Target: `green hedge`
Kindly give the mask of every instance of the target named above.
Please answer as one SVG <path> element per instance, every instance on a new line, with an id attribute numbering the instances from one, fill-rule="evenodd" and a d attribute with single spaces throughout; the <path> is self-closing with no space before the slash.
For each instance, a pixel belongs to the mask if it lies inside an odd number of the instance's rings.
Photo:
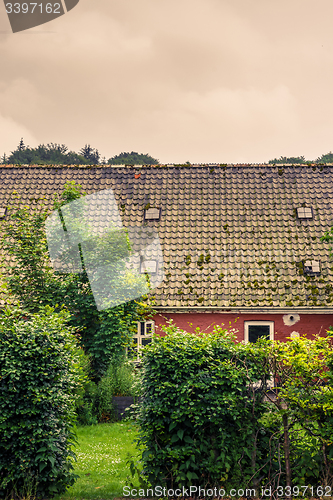
<path id="1" fill-rule="evenodd" d="M 281 497 L 281 488 L 323 486 L 330 488 L 333 484 L 333 337 L 299 338 L 284 342 L 261 339 L 255 343 L 236 342 L 234 335 L 217 326 L 211 335 L 198 331 L 193 334 L 178 329 L 172 324 L 164 328 L 166 337 L 155 336 L 154 341 L 144 349 L 143 368 L 143 396 L 139 417 L 140 429 L 138 442 L 142 453 L 139 465 L 130 461 L 132 474 L 138 473 L 144 487 L 164 486 L 171 490 L 184 487 L 221 488 L 228 492 L 233 488 L 254 489 L 260 497 L 260 487 L 269 488 Z M 269 387 L 268 381 L 275 382 L 274 392 Z M 298 495 L 297 490 L 284 490 Z"/>
<path id="2" fill-rule="evenodd" d="M 82 382 L 77 344 L 71 329 L 66 324 L 70 316 L 64 312 L 56 314 L 52 308 L 46 307 L 43 311 L 26 318 L 19 309 L 5 311 L 0 317 L 0 498 L 19 493 L 21 495 L 30 489 L 35 490 L 37 498 L 49 498 L 66 490 L 75 480 L 72 463 L 74 456 L 70 446 L 75 442 L 73 427 L 75 420 L 75 393 Z"/>
<path id="3" fill-rule="evenodd" d="M 167 335 L 161 338 L 156 337 L 153 343 L 145 349 L 143 382 L 144 398 L 139 419 L 141 427 L 139 443 L 144 449 L 142 457 L 143 468 L 142 475 L 150 485 L 165 485 L 169 488 L 194 485 L 205 487 L 228 483 L 240 486 L 248 481 L 258 468 L 265 467 L 268 445 L 268 436 L 257 422 L 267 409 L 261 392 L 254 389 L 253 382 L 265 381 L 267 377 L 267 367 L 263 356 L 255 352 L 252 345 L 236 344 L 233 334 L 217 327 L 213 334 L 200 335 L 183 332 L 173 326 L 166 328 Z"/>

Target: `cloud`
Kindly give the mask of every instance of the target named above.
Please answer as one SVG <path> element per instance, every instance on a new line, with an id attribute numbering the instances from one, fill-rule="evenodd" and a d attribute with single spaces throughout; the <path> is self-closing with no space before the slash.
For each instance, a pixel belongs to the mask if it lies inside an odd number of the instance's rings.
<path id="1" fill-rule="evenodd" d="M 0 114 L 0 132 L 1 142 L 0 151 L 1 157 L 5 152 L 8 156 L 11 152 L 17 148 L 20 138 L 23 137 L 25 138 L 25 143 L 35 144 L 37 143 L 36 139 L 30 131 L 23 125 L 14 121 L 12 118 L 5 117 Z"/>
<path id="2" fill-rule="evenodd" d="M 24 34 L 0 35 L 0 56 L 3 64 L 0 79 L 0 113 L 23 126 L 37 143 L 60 142 L 77 151 L 88 142 L 108 158 L 122 151 L 148 152 L 162 161 L 229 161 L 265 161 L 280 155 L 315 157 L 332 149 L 332 111 L 331 86 L 333 46 L 329 23 L 333 13 L 333 4 L 327 0 L 322 0 L 321 9 L 314 10 L 313 0 L 272 3 L 265 0 L 171 0 L 96 0 L 92 3 L 81 0 L 75 9 L 58 19 Z M 6 151 L 21 138 L 10 136 L 10 143 L 3 145 Z"/>

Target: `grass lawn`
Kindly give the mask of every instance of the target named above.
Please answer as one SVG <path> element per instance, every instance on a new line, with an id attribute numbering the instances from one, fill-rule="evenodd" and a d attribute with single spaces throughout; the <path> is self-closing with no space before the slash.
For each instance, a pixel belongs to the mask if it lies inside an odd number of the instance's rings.
<path id="1" fill-rule="evenodd" d="M 72 487 L 65 494 L 55 497 L 55 500 L 59 500 L 76 499 L 76 500 L 99 499 L 111 500 L 115 497 L 123 497 L 122 490 L 124 486 L 129 484 L 126 478 L 131 475 L 129 468 L 126 464 L 128 452 L 133 456 L 136 452 L 135 445 L 133 441 L 137 436 L 137 426 L 133 423 L 122 423 L 118 422 L 109 424 L 100 424 L 91 426 L 77 427 L 78 446 L 75 450 L 77 458 L 75 465 L 75 473 L 80 477 Z M 137 484 L 134 478 L 133 484 Z"/>

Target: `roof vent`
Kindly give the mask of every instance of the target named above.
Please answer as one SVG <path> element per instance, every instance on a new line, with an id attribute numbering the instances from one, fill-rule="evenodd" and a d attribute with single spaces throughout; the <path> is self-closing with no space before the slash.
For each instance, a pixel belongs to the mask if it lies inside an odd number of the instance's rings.
<path id="1" fill-rule="evenodd" d="M 144 220 L 158 220 L 160 219 L 161 209 L 159 208 L 147 208 L 149 209 L 145 209 L 144 216 Z"/>
<path id="2" fill-rule="evenodd" d="M 297 215 L 298 219 L 312 219 L 313 217 L 313 213 L 312 208 L 308 207 L 300 207 L 298 208 L 297 209 Z"/>
<path id="3" fill-rule="evenodd" d="M 7 210 L 7 208 L 5 207 L 0 207 L 0 221 L 2 218 L 3 220 L 6 214 Z"/>
<path id="4" fill-rule="evenodd" d="M 143 261 L 141 262 L 140 273 L 142 274 L 147 272 L 152 274 L 156 274 L 157 270 L 157 261 L 153 260 L 149 260 L 151 261 Z"/>
<path id="5" fill-rule="evenodd" d="M 303 262 L 304 266 L 304 274 L 311 276 L 319 275 L 320 273 L 320 261 L 311 260 L 307 260 Z"/>

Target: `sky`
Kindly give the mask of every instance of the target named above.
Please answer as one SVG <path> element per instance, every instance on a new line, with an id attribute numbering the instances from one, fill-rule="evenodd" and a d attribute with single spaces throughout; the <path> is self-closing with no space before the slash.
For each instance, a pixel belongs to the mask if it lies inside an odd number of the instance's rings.
<path id="1" fill-rule="evenodd" d="M 122 152 L 148 153 L 163 163 L 258 163 L 282 156 L 302 156 L 311 161 L 333 149 L 333 4 L 330 0 L 165 0 L 80 0 L 77 6 L 66 14 L 43 25 L 17 33 L 12 33 L 4 4 L 0 5 L 0 155 L 8 154 L 16 148 L 21 137 L 32 147 L 45 143 L 64 143 L 70 150 L 79 151 L 86 143 L 97 149 L 107 159 Z"/>

